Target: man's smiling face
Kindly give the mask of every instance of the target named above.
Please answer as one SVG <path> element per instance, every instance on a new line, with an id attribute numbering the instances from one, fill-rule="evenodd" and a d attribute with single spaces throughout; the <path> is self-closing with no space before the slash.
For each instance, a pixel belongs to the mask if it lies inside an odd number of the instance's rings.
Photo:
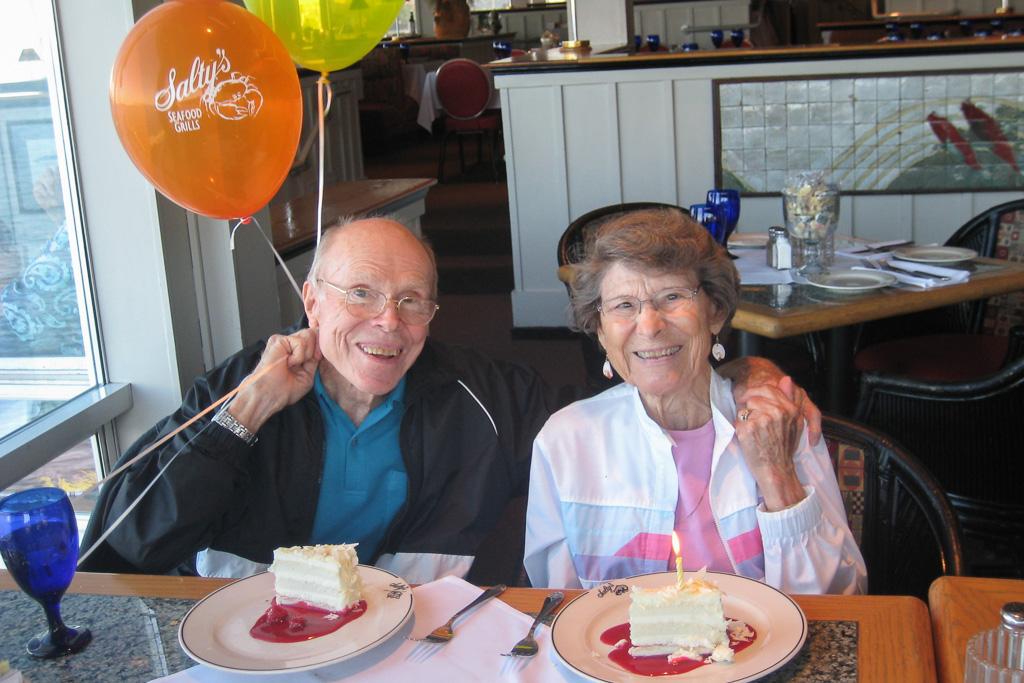
<path id="1" fill-rule="evenodd" d="M 305 300 L 310 326 L 319 328 L 319 344 L 325 360 L 342 381 L 340 389 L 356 400 L 367 395 L 380 397 L 391 391 L 410 368 L 422 350 L 428 333 L 428 325 L 408 325 L 399 318 L 396 304 L 389 301 L 382 312 L 374 318 L 364 319 L 352 314 L 345 306 L 345 295 L 323 283 L 307 283 Z M 376 290 L 395 300 L 405 297 L 431 298 L 434 290 L 434 271 L 428 254 L 417 238 L 401 225 L 385 219 L 366 219 L 344 226 L 331 236 L 319 278 L 345 290 L 362 287 Z"/>

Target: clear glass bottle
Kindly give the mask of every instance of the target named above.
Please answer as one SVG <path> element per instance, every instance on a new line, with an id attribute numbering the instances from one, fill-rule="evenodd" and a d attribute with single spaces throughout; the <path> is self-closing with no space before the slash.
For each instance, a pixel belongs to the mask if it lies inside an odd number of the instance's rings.
<path id="1" fill-rule="evenodd" d="M 766 259 L 767 265 L 780 270 L 787 270 L 792 268 L 792 245 L 789 239 L 786 228 L 779 226 L 771 226 L 768 231 L 769 236 L 766 248 Z"/>
<path id="2" fill-rule="evenodd" d="M 975 634 L 968 643 L 965 660 L 965 683 L 1024 683 L 1024 603 L 1007 603 L 1001 610 L 1002 624 L 997 628 Z"/>

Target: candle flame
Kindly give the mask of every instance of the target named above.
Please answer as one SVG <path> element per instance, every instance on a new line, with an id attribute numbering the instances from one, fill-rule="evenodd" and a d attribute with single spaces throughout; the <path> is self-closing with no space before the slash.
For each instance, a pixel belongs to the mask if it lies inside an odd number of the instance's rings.
<path id="1" fill-rule="evenodd" d="M 672 548 L 674 553 L 677 558 L 680 553 L 680 543 L 678 535 L 676 531 L 672 531 Z"/>

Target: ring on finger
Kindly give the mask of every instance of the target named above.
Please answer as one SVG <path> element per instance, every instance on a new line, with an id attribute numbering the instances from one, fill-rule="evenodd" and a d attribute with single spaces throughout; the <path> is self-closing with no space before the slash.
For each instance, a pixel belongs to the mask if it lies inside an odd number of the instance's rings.
<path id="1" fill-rule="evenodd" d="M 743 410 L 739 417 L 741 421 L 747 421 L 750 415 L 750 410 Z"/>

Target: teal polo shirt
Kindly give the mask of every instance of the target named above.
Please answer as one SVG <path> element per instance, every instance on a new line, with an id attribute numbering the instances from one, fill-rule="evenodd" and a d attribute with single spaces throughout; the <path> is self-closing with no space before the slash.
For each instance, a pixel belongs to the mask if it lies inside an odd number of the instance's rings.
<path id="1" fill-rule="evenodd" d="M 368 563 L 381 543 L 389 526 L 406 499 L 408 478 L 400 452 L 399 435 L 406 381 L 404 377 L 379 405 L 370 412 L 358 428 L 326 392 L 318 372 L 313 386 L 324 417 L 326 444 L 326 456 L 311 541 L 316 544 L 358 543 L 356 550 L 360 563 Z"/>

